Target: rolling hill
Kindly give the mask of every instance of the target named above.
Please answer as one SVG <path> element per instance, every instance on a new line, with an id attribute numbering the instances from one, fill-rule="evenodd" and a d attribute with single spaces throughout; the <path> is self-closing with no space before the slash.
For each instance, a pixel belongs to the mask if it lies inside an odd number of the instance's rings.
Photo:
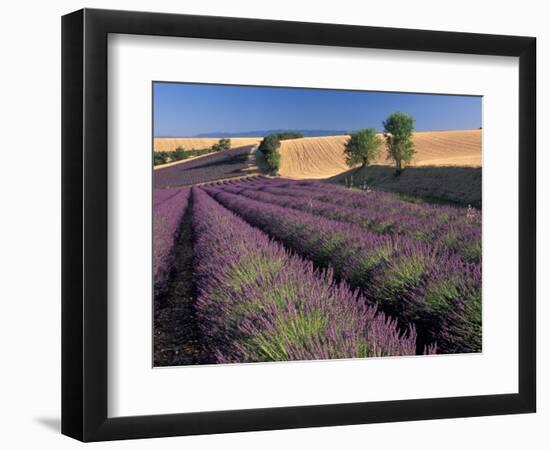
<path id="1" fill-rule="evenodd" d="M 282 141 L 280 149 L 281 159 L 279 174 L 283 177 L 298 179 L 319 179 L 332 177 L 349 170 L 344 157 L 344 146 L 349 136 L 339 136 L 315 137 L 287 140 Z M 418 132 L 413 134 L 416 150 L 416 154 L 411 165 L 417 167 L 433 166 L 470 167 L 481 167 L 481 157 L 482 130 L 461 130 L 457 131 Z M 390 166 L 391 162 L 387 161 L 385 157 L 385 148 L 383 148 L 380 156 L 374 165 Z"/>

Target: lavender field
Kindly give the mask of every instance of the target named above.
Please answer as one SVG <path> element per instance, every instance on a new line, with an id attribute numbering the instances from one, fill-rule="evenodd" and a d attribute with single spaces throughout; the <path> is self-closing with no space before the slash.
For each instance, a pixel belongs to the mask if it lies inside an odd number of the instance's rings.
<path id="1" fill-rule="evenodd" d="M 218 152 L 202 157 L 185 161 L 179 164 L 157 170 L 155 170 L 153 175 L 155 188 L 167 188 L 177 186 L 188 186 L 223 179 L 228 179 L 247 175 L 251 166 L 249 158 L 254 145 L 249 145 Z"/>
<path id="2" fill-rule="evenodd" d="M 477 209 L 404 201 L 394 194 L 347 188 L 323 182 L 258 176 L 244 180 L 222 180 L 199 186 L 154 190 L 153 269 L 155 288 L 155 366 L 378 357 L 481 352 L 482 347 L 481 318 L 481 213 Z"/>

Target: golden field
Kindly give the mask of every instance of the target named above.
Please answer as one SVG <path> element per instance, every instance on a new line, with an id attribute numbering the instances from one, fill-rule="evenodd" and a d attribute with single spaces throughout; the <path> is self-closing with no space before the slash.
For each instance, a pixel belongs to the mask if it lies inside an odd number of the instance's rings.
<path id="1" fill-rule="evenodd" d="M 154 151 L 174 151 L 177 147 L 181 147 L 185 150 L 201 149 L 210 147 L 215 144 L 218 143 L 220 138 L 154 138 Z M 241 147 L 242 146 L 259 144 L 262 138 L 260 137 L 246 137 L 244 138 L 229 138 L 231 141 L 231 148 Z"/>
<path id="2" fill-rule="evenodd" d="M 349 136 L 313 137 L 281 141 L 280 151 L 281 160 L 279 176 L 297 179 L 318 179 L 332 177 L 350 169 L 345 163 L 344 147 Z M 413 134 L 416 151 L 411 166 L 481 167 L 482 130 L 460 130 L 455 131 L 419 132 Z M 385 145 L 382 145 L 380 157 L 372 164 L 387 166 L 391 165 L 391 161 L 387 161 Z"/>

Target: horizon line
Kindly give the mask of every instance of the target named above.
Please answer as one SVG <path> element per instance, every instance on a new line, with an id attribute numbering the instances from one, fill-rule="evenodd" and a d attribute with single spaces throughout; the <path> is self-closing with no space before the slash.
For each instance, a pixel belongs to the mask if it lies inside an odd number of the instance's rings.
<path id="1" fill-rule="evenodd" d="M 242 131 L 243 135 L 238 134 L 238 132 L 227 132 L 235 136 L 219 136 L 224 133 L 220 131 L 221 132 L 211 132 L 199 133 L 202 135 L 154 135 L 153 138 L 163 138 L 167 139 L 172 138 L 186 138 L 191 139 L 193 138 L 198 139 L 221 138 L 225 137 L 244 138 L 265 137 L 263 136 L 255 136 L 251 135 L 247 136 L 245 134 L 251 131 Z M 416 130 L 412 133 L 420 133 L 460 131 L 474 131 L 483 130 L 482 126 L 478 128 L 455 128 L 449 129 L 427 130 Z M 301 129 L 281 128 L 282 129 L 264 130 L 265 131 L 299 132 Z M 342 131 L 341 136 L 358 130 L 347 132 L 343 130 L 301 130 L 304 131 L 317 131 L 321 132 L 326 131 Z M 317 136 L 303 136 L 306 137 L 320 137 L 337 136 L 335 135 L 321 135 Z M 376 129 L 377 133 L 383 133 L 383 131 Z M 216 136 L 206 136 L 209 134 L 218 135 Z M 372 128 L 371 126 L 366 128 Z M 256 131 L 262 131 L 261 129 Z"/>

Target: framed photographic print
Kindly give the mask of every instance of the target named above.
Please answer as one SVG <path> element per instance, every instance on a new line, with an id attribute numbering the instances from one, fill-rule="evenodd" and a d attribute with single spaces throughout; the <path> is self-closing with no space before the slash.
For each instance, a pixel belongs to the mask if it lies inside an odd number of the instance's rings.
<path id="1" fill-rule="evenodd" d="M 62 433 L 84 441 L 108 440 L 535 412 L 536 397 L 535 296 L 536 38 L 323 24 L 85 9 L 62 17 L 63 188 Z"/>

